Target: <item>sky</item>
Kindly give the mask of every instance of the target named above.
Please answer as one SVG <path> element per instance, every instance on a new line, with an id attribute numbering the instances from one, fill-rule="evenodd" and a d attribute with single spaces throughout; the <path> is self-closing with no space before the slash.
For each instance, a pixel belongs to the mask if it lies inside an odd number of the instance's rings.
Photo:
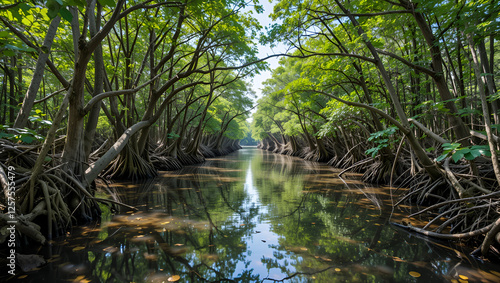
<path id="1" fill-rule="evenodd" d="M 274 57 L 267 60 L 269 64 L 270 70 L 264 71 L 257 75 L 252 78 L 246 79 L 252 86 L 252 88 L 259 99 L 262 95 L 263 82 L 271 77 L 271 70 L 277 68 L 279 65 L 279 57 Z M 260 0 L 260 4 L 264 7 L 264 12 L 261 14 L 256 14 L 254 11 L 254 17 L 258 19 L 262 27 L 269 26 L 272 22 L 269 16 L 273 11 L 274 4 L 269 2 L 272 0 Z M 271 48 L 268 46 L 261 45 L 256 42 L 258 46 L 258 57 L 263 58 L 272 54 L 285 53 L 286 49 L 284 45 L 280 44 L 273 48 Z M 254 113 L 256 109 L 251 112 Z"/>

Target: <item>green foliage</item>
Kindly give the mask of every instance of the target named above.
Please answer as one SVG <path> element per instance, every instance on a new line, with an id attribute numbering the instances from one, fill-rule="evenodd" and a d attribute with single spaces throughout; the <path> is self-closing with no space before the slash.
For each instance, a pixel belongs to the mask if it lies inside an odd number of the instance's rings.
<path id="1" fill-rule="evenodd" d="M 373 133 L 371 133 L 369 139 L 368 137 L 368 141 L 374 142 L 376 146 L 365 151 L 366 154 L 375 157 L 381 149 L 388 147 L 398 141 L 396 139 L 392 138 L 394 134 L 397 130 L 397 127 L 393 126 L 391 126 L 384 130 Z"/>
<path id="2" fill-rule="evenodd" d="M 52 124 L 52 122 L 43 118 L 47 115 L 41 112 L 41 110 L 37 109 L 31 111 L 31 114 L 28 119 L 34 126 L 33 128 L 37 129 L 37 130 L 26 128 L 13 128 L 7 125 L 0 125 L 0 138 L 4 138 L 14 142 L 20 142 L 29 144 L 35 142 L 43 141 L 46 138 L 40 134 L 41 129 L 48 129 Z"/>
<path id="3" fill-rule="evenodd" d="M 7 139 L 13 142 L 20 142 L 29 144 L 36 141 L 43 141 L 44 137 L 40 135 L 34 130 L 26 128 L 12 128 L 7 125 L 0 125 L 0 138 Z"/>
<path id="4" fill-rule="evenodd" d="M 168 139 L 176 139 L 180 137 L 181 136 L 175 133 L 168 133 L 167 136 Z"/>
<path id="5" fill-rule="evenodd" d="M 22 52 L 33 52 L 37 50 L 27 46 L 24 42 L 21 41 L 16 39 L 13 33 L 7 30 L 4 30 L 0 31 L 0 53 L 4 56 L 13 56 L 17 54 L 15 53 Z"/>
<path id="6" fill-rule="evenodd" d="M 112 135 L 113 131 L 112 127 L 109 122 L 106 116 L 99 116 L 98 121 L 96 128 L 97 132 L 102 135 L 106 137 L 110 137 Z"/>
<path id="7" fill-rule="evenodd" d="M 43 118 L 47 116 L 47 114 L 44 114 L 41 110 L 37 109 L 36 110 L 32 110 L 31 113 L 30 117 L 28 118 L 30 122 L 34 123 L 38 123 L 44 127 L 48 128 L 49 127 L 53 124 L 52 123 L 50 120 L 46 120 Z"/>
<path id="8" fill-rule="evenodd" d="M 251 133 L 249 130 L 248 132 L 245 138 L 244 138 L 240 141 L 240 145 L 245 146 L 253 146 L 257 145 L 257 141 L 256 140 L 252 138 Z"/>
<path id="9" fill-rule="evenodd" d="M 443 149 L 443 154 L 436 159 L 436 161 L 441 161 L 450 156 L 454 162 L 458 162 L 460 159 L 464 158 L 467 160 L 473 160 L 482 155 L 491 157 L 491 152 L 488 145 L 475 145 L 468 147 L 461 147 L 461 143 L 446 143 L 442 145 Z"/>

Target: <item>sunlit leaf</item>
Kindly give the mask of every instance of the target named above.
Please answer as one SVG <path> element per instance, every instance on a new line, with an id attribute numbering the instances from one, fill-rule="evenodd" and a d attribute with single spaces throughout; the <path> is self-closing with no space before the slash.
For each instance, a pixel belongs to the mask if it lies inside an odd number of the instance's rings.
<path id="1" fill-rule="evenodd" d="M 178 275 L 174 275 L 170 277 L 167 279 L 169 282 L 175 282 L 179 280 L 180 278 L 180 276 Z"/>
<path id="2" fill-rule="evenodd" d="M 410 271 L 409 274 L 411 276 L 417 278 L 421 276 L 422 275 L 418 272 L 414 271 Z"/>

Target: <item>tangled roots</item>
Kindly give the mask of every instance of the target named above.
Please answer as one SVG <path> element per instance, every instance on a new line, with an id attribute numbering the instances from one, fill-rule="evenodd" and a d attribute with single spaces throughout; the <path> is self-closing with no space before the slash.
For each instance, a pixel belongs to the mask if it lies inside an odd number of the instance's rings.
<path id="1" fill-rule="evenodd" d="M 169 156 L 152 155 L 151 158 L 151 162 L 153 166 L 159 170 L 169 171 L 173 171 L 182 169 L 184 167 L 183 166 L 176 158 Z"/>
<path id="2" fill-rule="evenodd" d="M 147 160 L 143 158 L 132 149 L 130 145 L 127 145 L 118 156 L 117 158 L 113 160 L 110 164 L 104 171 L 102 175 L 112 179 L 117 179 L 138 180 L 147 178 L 151 178 L 157 176 L 157 172 L 155 168 L 152 163 Z"/>

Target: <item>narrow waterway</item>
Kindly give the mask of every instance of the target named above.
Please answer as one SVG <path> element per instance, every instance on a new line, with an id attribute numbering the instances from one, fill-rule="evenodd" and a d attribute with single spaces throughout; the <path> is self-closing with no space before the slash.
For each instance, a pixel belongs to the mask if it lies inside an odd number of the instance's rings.
<path id="1" fill-rule="evenodd" d="M 159 177 L 140 184 L 118 183 L 102 188 L 106 195 L 138 208 L 136 213 L 120 208 L 116 211 L 103 207 L 103 218 L 100 224 L 76 228 L 64 238 L 54 241 L 51 247 L 37 250 L 48 262 L 45 266 L 23 274 L 15 279 L 27 282 L 282 282 L 500 282 L 500 265 L 469 258 L 467 248 L 423 238 L 390 225 L 391 221 L 398 221 L 415 208 L 402 206 L 392 211 L 391 205 L 397 196 L 387 188 L 374 187 L 357 181 L 355 175 L 347 176 L 345 181 L 337 177 L 338 170 L 328 166 L 291 157 L 274 154 L 254 148 L 245 148 L 227 156 L 209 160 L 200 166 L 190 166 L 176 172 L 162 172 Z"/>

